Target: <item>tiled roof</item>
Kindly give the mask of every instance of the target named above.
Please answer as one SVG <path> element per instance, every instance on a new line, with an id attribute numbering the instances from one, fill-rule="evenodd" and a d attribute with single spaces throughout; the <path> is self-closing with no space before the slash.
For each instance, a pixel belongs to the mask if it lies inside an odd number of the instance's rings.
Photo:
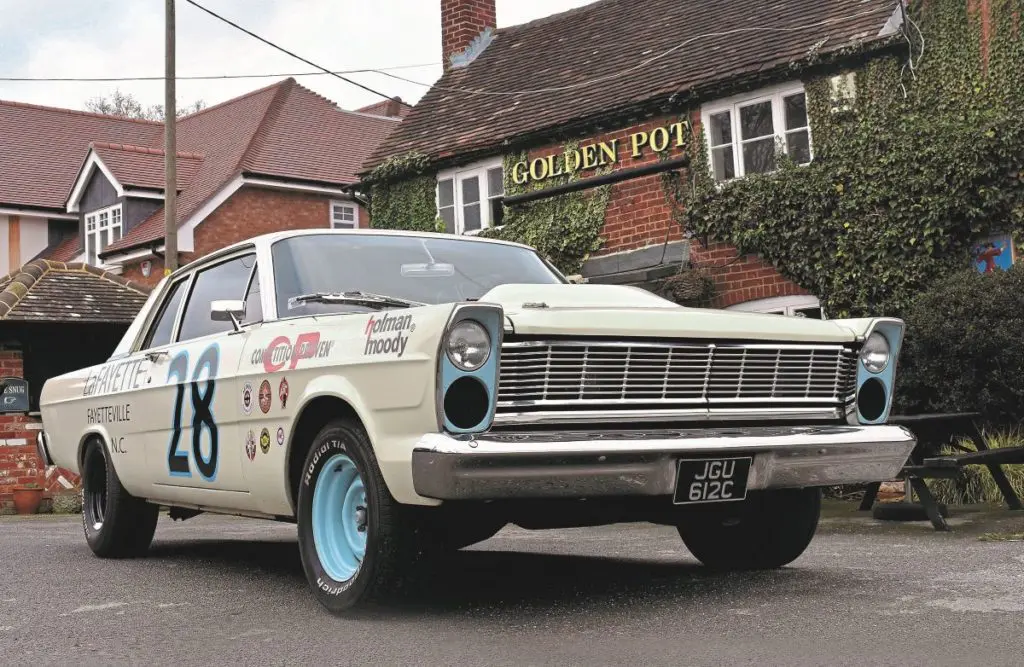
<path id="1" fill-rule="evenodd" d="M 491 43 L 467 67 L 449 68 L 363 166 L 367 172 L 389 156 L 418 150 L 435 160 L 476 152 L 488 152 L 517 137 L 539 133 L 554 136 L 567 125 L 626 112 L 657 103 L 682 108 L 681 103 L 708 94 L 726 82 L 736 82 L 786 68 L 792 63 L 854 47 L 880 44 L 879 34 L 898 6 L 897 0 L 828 0 L 822 3 L 791 0 L 603 0 L 529 23 L 497 30 Z"/>
<path id="2" fill-rule="evenodd" d="M 0 205 L 63 210 L 91 141 L 105 141 L 143 145 L 156 145 L 161 139 L 163 128 L 161 123 L 126 119 L 78 111 L 59 109 L 0 100 Z"/>
<path id="3" fill-rule="evenodd" d="M 357 109 L 356 112 L 382 116 L 403 118 L 408 115 L 411 108 L 402 102 L 400 96 L 392 99 L 379 102 Z"/>
<path id="4" fill-rule="evenodd" d="M 337 186 L 349 185 L 358 181 L 357 171 L 364 159 L 400 122 L 396 119 L 370 116 L 342 110 L 328 100 L 299 85 L 290 78 L 276 84 L 199 112 L 180 120 L 177 129 L 177 148 L 181 151 L 203 154 L 203 158 L 178 201 L 178 225 L 186 220 L 235 177 L 240 174 L 325 183 Z M 164 233 L 163 208 L 127 233 L 125 237 L 109 246 L 101 256 L 161 240 Z"/>
<path id="5" fill-rule="evenodd" d="M 67 262 L 82 253 L 84 249 L 82 243 L 81 237 L 77 234 L 65 239 L 53 248 L 44 253 L 41 258 L 62 262 Z"/>
<path id="6" fill-rule="evenodd" d="M 150 288 L 127 280 L 92 266 L 79 263 L 71 264 L 47 260 L 34 260 L 0 280 L 0 321 L 27 321 L 131 323 L 147 299 Z"/>
<path id="7" fill-rule="evenodd" d="M 123 186 L 163 190 L 165 183 L 165 151 L 161 148 L 153 148 L 105 142 L 92 142 L 91 147 Z M 179 190 L 186 187 L 196 173 L 203 158 L 203 154 L 179 151 L 177 155 L 177 181 Z"/>

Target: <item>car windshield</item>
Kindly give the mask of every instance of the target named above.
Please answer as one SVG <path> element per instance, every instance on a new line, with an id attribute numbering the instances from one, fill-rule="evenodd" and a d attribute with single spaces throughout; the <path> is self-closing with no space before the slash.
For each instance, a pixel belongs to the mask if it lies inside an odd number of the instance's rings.
<path id="1" fill-rule="evenodd" d="M 282 317 L 366 310 L 367 305 L 318 301 L 314 299 L 299 300 L 294 297 L 322 293 L 360 292 L 391 297 L 428 304 L 446 303 L 477 299 L 496 286 L 509 283 L 548 284 L 566 283 L 565 279 L 533 250 L 516 246 L 453 238 L 348 233 L 303 235 L 277 241 L 272 247 L 278 316 Z"/>

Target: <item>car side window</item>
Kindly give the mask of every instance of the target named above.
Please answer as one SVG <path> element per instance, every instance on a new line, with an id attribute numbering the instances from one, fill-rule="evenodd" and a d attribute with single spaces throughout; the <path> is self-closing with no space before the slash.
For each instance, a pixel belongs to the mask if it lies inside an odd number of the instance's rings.
<path id="1" fill-rule="evenodd" d="M 177 281 L 171 288 L 160 309 L 158 316 L 153 323 L 142 347 L 146 349 L 166 345 L 170 343 L 176 316 L 185 291 L 184 287 L 187 282 L 187 278 Z"/>
<path id="2" fill-rule="evenodd" d="M 180 342 L 218 333 L 233 330 L 231 321 L 216 321 L 211 318 L 211 303 L 217 300 L 241 300 L 244 296 L 248 280 L 255 262 L 255 254 L 252 253 L 223 262 L 197 273 L 187 301 L 178 340 Z"/>
<path id="3" fill-rule="evenodd" d="M 254 267 L 245 298 L 245 316 L 241 319 L 245 323 L 261 322 L 263 318 L 261 295 L 259 279 L 259 264 L 257 263 Z"/>

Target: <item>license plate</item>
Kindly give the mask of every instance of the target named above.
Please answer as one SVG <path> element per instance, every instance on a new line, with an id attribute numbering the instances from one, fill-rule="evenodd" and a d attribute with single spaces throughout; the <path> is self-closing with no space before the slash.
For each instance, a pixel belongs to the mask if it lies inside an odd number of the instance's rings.
<path id="1" fill-rule="evenodd" d="M 746 499 L 748 474 L 752 463 L 752 457 L 735 457 L 733 458 L 698 459 L 682 459 L 678 461 L 676 490 L 673 501 L 676 504 L 692 504 L 737 501 Z"/>

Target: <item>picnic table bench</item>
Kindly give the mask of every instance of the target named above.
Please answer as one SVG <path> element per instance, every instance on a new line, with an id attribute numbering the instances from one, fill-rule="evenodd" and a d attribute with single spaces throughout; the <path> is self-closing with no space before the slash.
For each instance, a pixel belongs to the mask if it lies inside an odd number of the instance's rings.
<path id="1" fill-rule="evenodd" d="M 990 449 L 977 426 L 979 413 L 962 413 L 910 415 L 894 415 L 889 419 L 889 423 L 905 426 L 916 436 L 917 443 L 906 464 L 897 476 L 909 485 L 906 494 L 905 506 L 912 506 L 912 491 L 916 493 L 928 518 L 936 530 L 948 531 L 949 527 L 943 516 L 944 512 L 926 485 L 925 479 L 943 478 L 952 479 L 957 477 L 963 467 L 971 465 L 986 465 L 1010 510 L 1022 510 L 1024 507 L 1001 467 L 1008 464 L 1024 464 L 1024 446 Z M 871 510 L 876 501 L 881 482 L 869 485 L 860 506 L 861 511 Z M 965 437 L 973 443 L 977 451 L 972 451 L 956 441 Z M 947 445 L 960 453 L 941 454 L 942 447 Z M 897 503 L 885 504 L 891 506 Z"/>

